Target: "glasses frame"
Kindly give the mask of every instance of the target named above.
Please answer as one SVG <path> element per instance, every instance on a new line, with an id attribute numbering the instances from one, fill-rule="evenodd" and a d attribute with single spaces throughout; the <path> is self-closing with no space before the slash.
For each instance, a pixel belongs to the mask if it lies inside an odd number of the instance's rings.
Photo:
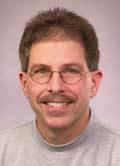
<path id="1" fill-rule="evenodd" d="M 47 83 L 52 79 L 53 75 L 55 72 L 59 73 L 59 75 L 63 82 L 67 84 L 72 85 L 76 84 L 80 81 L 83 76 L 91 72 L 89 71 L 84 72 L 86 71 L 78 73 L 80 74 L 80 77 L 76 82 L 72 83 L 65 81 L 62 75 L 63 71 L 50 71 L 51 73 L 48 80 L 44 82 L 40 82 L 32 77 L 35 75 L 31 72 L 30 75 L 31 79 L 35 82 L 39 84 L 43 84 Z"/>

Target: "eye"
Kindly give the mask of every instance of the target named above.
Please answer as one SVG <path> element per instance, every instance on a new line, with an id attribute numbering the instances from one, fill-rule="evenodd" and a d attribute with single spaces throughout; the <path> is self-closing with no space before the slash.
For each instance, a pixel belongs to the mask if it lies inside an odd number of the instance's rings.
<path id="1" fill-rule="evenodd" d="M 48 72 L 48 69 L 44 67 L 40 67 L 42 68 L 39 68 L 37 72 L 44 74 L 44 73 Z"/>
<path id="2" fill-rule="evenodd" d="M 43 66 L 42 66 L 38 68 L 37 67 L 34 71 L 33 69 L 33 75 L 36 74 L 42 75 L 45 74 L 49 73 L 50 71 L 47 67 Z"/>

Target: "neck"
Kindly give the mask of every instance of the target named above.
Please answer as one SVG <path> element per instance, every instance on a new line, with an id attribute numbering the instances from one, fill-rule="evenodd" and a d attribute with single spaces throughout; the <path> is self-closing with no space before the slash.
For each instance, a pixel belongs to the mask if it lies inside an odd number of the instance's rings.
<path id="1" fill-rule="evenodd" d="M 44 125 L 42 126 L 39 119 L 37 117 L 37 126 L 38 130 L 43 137 L 48 143 L 57 145 L 64 144 L 65 144 L 72 141 L 73 140 L 78 136 L 80 135 L 87 125 L 90 117 L 90 111 L 86 111 L 82 116 L 81 119 L 79 119 L 70 126 L 66 128 L 53 128 L 55 129 L 47 127 Z"/>

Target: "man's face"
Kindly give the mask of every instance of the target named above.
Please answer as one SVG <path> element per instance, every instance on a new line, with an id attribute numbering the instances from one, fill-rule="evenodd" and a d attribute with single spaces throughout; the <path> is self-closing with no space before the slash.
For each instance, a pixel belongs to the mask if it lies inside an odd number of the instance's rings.
<path id="1" fill-rule="evenodd" d="M 40 67 L 41 65 L 48 69 L 52 71 L 61 71 L 65 70 L 68 65 L 70 70 L 76 68 L 85 72 L 89 72 L 85 58 L 85 52 L 84 48 L 82 44 L 71 40 L 68 41 L 60 41 L 56 42 L 54 41 L 50 41 L 42 43 L 38 43 L 33 45 L 30 51 L 30 57 L 28 67 L 28 73 L 20 73 L 20 77 L 23 88 L 25 94 L 28 98 L 33 109 L 36 114 L 37 120 L 39 123 L 39 125 L 49 128 L 64 128 L 69 127 L 75 124 L 79 123 L 87 112 L 89 112 L 89 99 L 95 95 L 101 78 L 101 73 L 98 71 L 91 73 L 90 72 L 84 75 L 80 81 L 74 84 L 68 84 L 63 81 L 60 76 L 58 72 L 54 72 L 54 73 L 48 83 L 40 84 L 32 80 L 29 73 L 36 67 Z"/>

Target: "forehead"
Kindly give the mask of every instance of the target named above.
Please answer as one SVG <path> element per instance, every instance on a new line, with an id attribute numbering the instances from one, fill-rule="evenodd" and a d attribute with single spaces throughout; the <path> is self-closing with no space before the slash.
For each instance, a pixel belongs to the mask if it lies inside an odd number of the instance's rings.
<path id="1" fill-rule="evenodd" d="M 30 52 L 30 56 L 28 68 L 30 68 L 34 65 L 41 64 L 48 65 L 54 68 L 58 68 L 66 64 L 71 64 L 71 63 L 83 65 L 84 67 L 88 67 L 87 66 L 85 58 L 85 50 L 83 45 L 82 44 L 75 41 L 67 40 L 69 41 L 51 41 L 40 43 L 34 44 L 31 48 Z"/>

